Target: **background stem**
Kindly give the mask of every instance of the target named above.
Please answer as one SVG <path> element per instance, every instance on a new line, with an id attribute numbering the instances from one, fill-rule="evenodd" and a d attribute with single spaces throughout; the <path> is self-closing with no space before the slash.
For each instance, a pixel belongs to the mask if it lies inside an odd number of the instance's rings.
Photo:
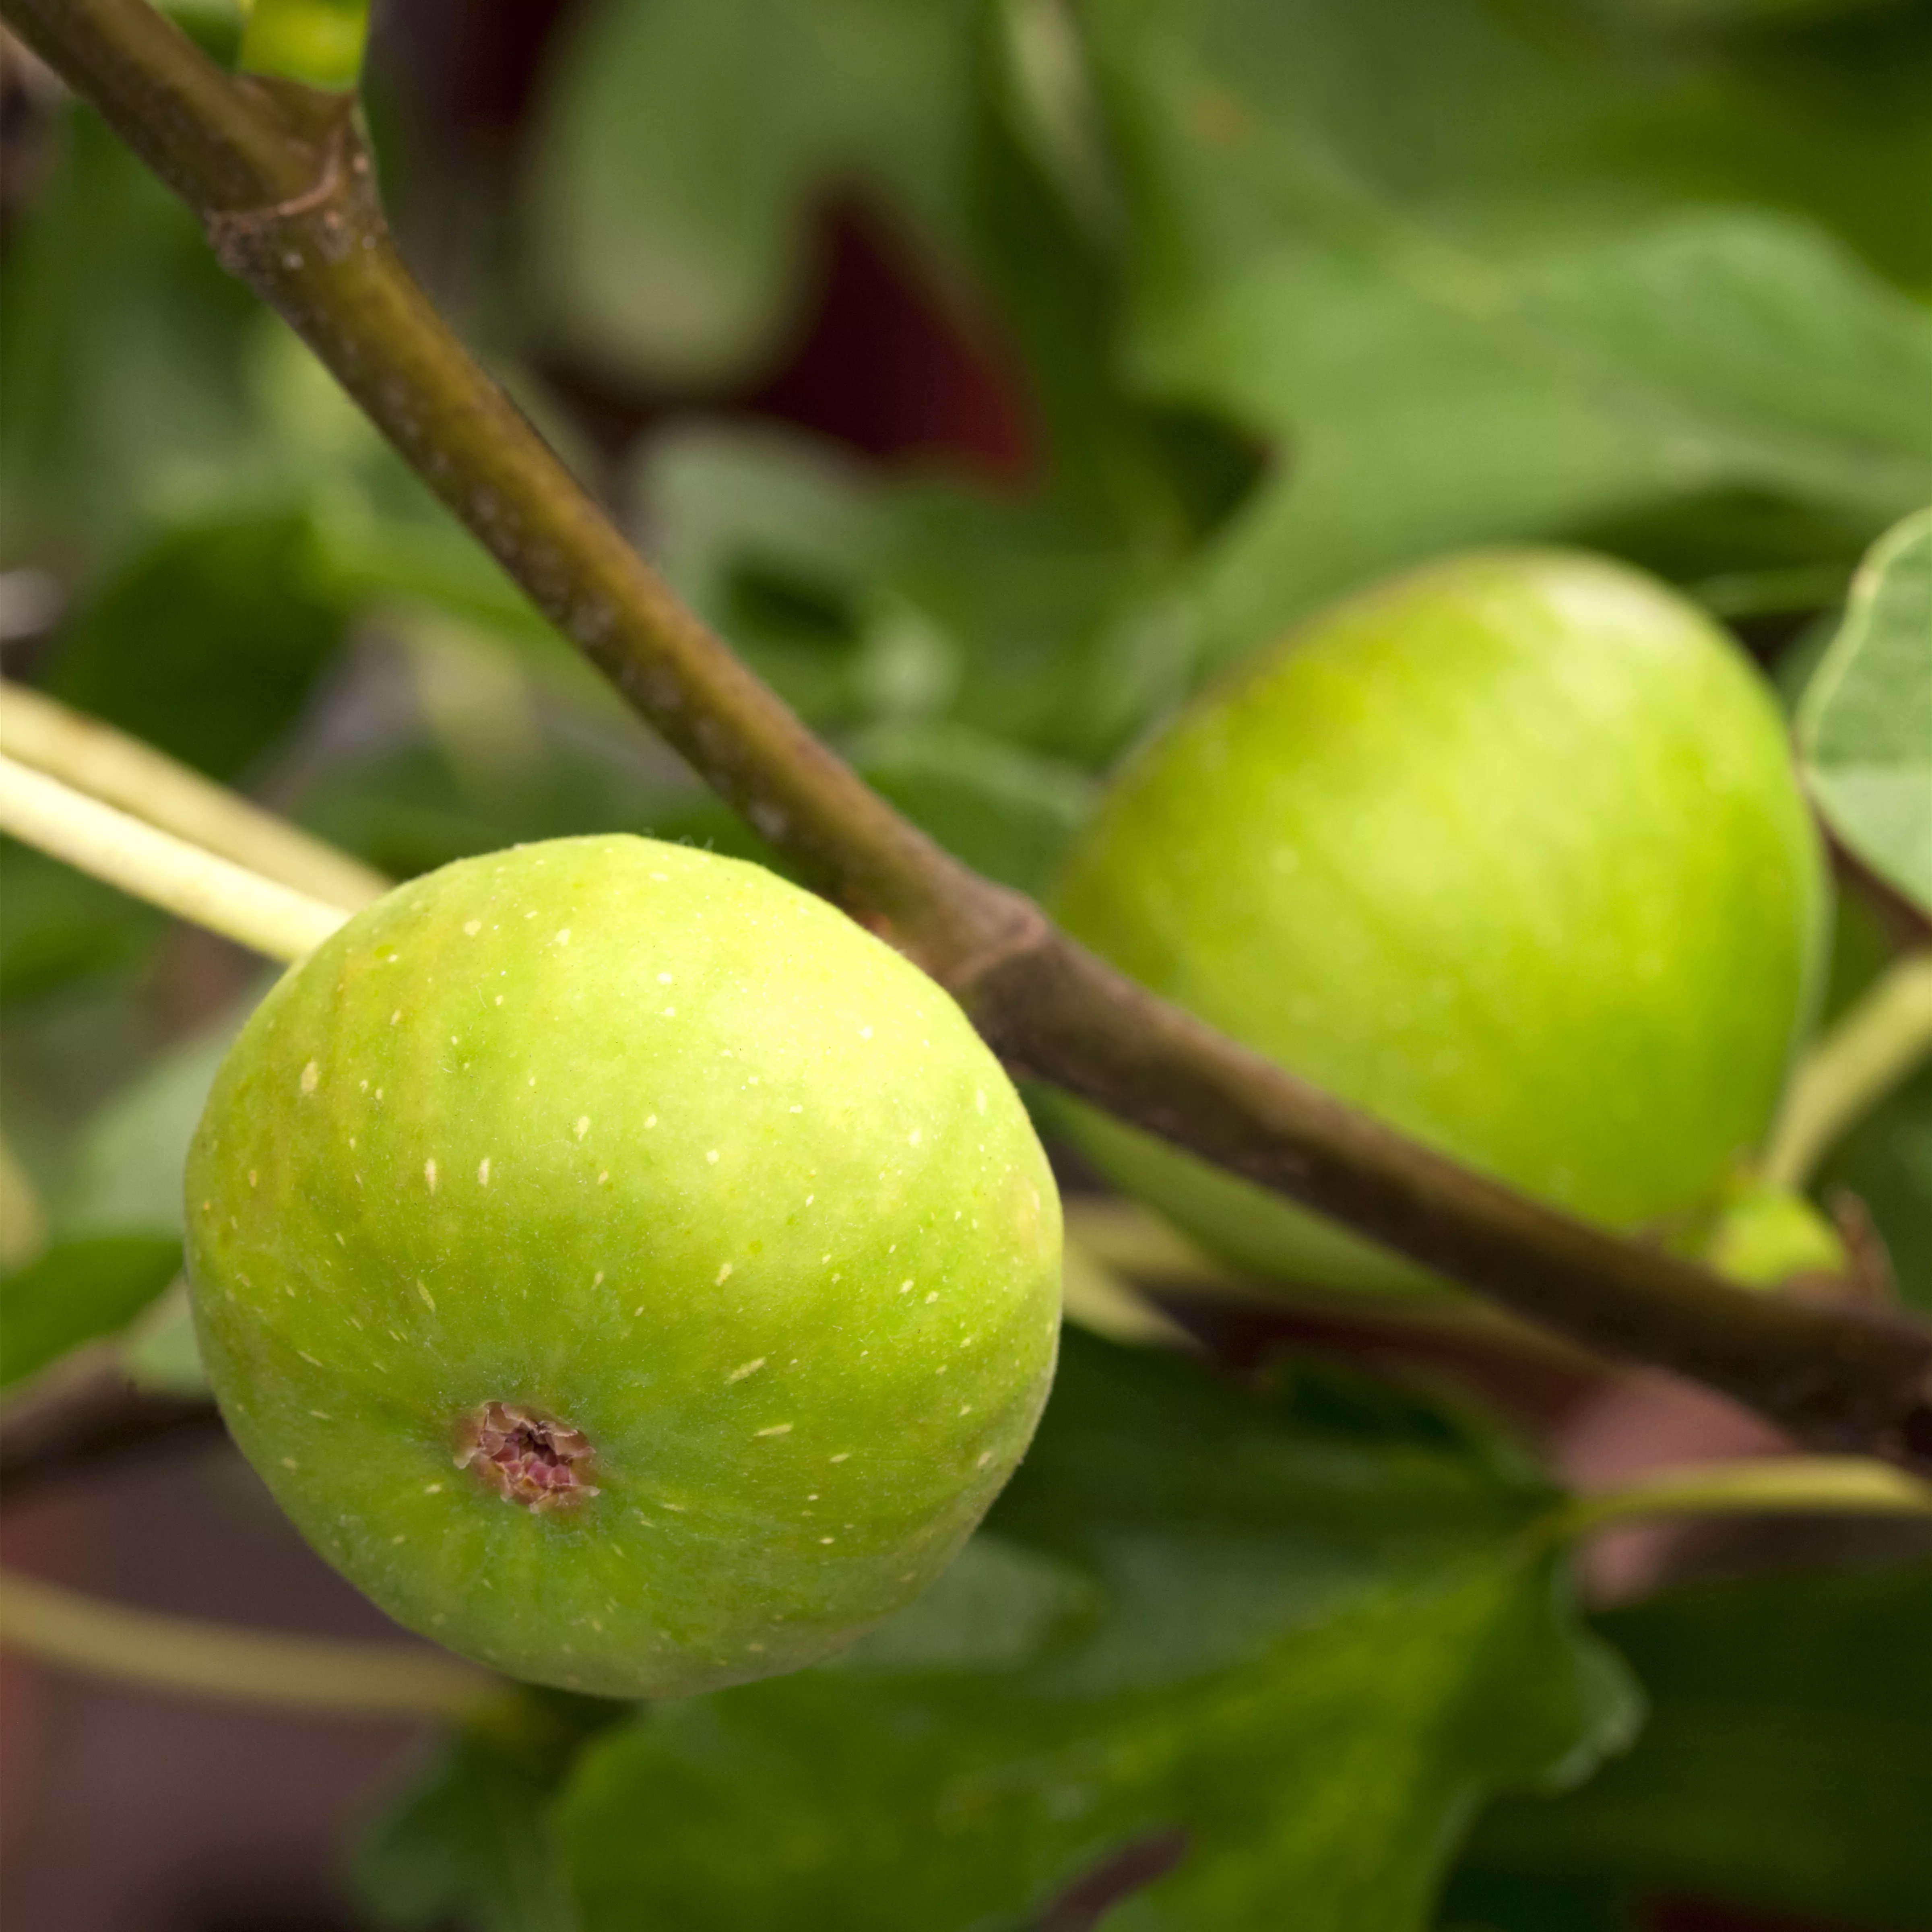
<path id="1" fill-rule="evenodd" d="M 349 1715 L 405 1714 L 459 1718 L 472 1714 L 499 1694 L 495 1680 L 429 1647 L 398 1643 L 340 1642 L 236 1629 L 116 1606 L 12 1573 L 0 1571 L 0 1643 L 51 1664 L 144 1688 L 248 1704 Z"/>
<path id="2" fill-rule="evenodd" d="M 1570 1538 L 1624 1521 L 1666 1516 L 1739 1513 L 1932 1515 L 1932 1486 L 1866 1457 L 1753 1457 L 1678 1468 L 1620 1490 L 1570 1500 L 1554 1520 L 1557 1534 Z"/>
<path id="3" fill-rule="evenodd" d="M 1920 950 L 1896 960 L 1863 997 L 1812 1049 L 1797 1070 L 1762 1166 L 1766 1179 L 1793 1190 L 1804 1186 L 1818 1162 L 1848 1128 L 1912 1072 L 1932 1051 L 1932 950 Z"/>
<path id="4" fill-rule="evenodd" d="M 0 1276 L 28 1264 L 45 1246 L 47 1232 L 45 1215 L 36 1188 L 0 1130 Z"/>
<path id="5" fill-rule="evenodd" d="M 0 754 L 0 830 L 148 902 L 272 958 L 292 962 L 311 950 L 345 922 L 346 912 L 249 872 Z"/>
<path id="6" fill-rule="evenodd" d="M 382 875 L 148 746 L 18 684 L 0 680 L 0 753 L 270 880 L 352 913 L 380 896 L 390 884 Z"/>

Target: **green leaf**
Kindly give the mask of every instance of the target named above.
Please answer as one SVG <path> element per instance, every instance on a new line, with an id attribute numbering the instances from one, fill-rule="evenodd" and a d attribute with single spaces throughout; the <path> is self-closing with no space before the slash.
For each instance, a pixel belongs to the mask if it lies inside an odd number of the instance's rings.
<path id="1" fill-rule="evenodd" d="M 291 724 L 344 629 L 344 614 L 319 567 L 308 518 L 298 510 L 214 518 L 162 533 L 136 550 L 77 617 L 52 657 L 44 682 L 52 694 L 220 778 L 230 778 Z"/>
<path id="2" fill-rule="evenodd" d="M 1092 806 L 1094 785 L 1078 767 L 1037 756 L 964 727 L 934 725 L 879 728 L 850 748 L 853 760 L 870 784 L 928 834 L 976 870 L 1032 894 L 1042 891 L 1066 841 Z"/>
<path id="3" fill-rule="evenodd" d="M 545 316 L 564 340 L 605 364 L 661 383 L 709 384 L 740 376 L 772 356 L 804 294 L 808 261 L 803 215 L 828 190 L 858 191 L 890 210 L 908 238 L 955 260 L 961 252 L 971 28 L 978 0 L 931 0 L 913 8 L 890 0 L 711 0 L 698 7 L 668 0 L 604 1 L 582 23 L 558 68 L 545 113 L 529 228 Z"/>
<path id="4" fill-rule="evenodd" d="M 1932 34 L 1924 8 L 1911 0 L 1612 0 L 1590 10 L 1611 26 L 1602 38 L 1584 32 L 1568 42 L 1577 58 L 1619 79 L 1615 99 L 1600 116 L 1580 118 L 1572 137 L 1576 160 L 1629 190 L 1663 192 L 1678 200 L 1740 200 L 1793 209 L 1826 223 L 1902 286 L 1923 288 L 1932 278 L 1932 225 L 1925 221 L 1922 183 L 1932 171 L 1932 124 L 1922 105 L 1932 83 Z"/>
<path id="5" fill-rule="evenodd" d="M 1748 485 L 1882 520 L 1923 500 L 1932 487 L 1932 315 L 1892 290 L 1822 229 L 1756 210 L 1681 210 L 1594 244 L 1538 254 L 1520 270 L 1525 320 L 1600 406 L 1630 418 L 1676 481 Z"/>
<path id="6" fill-rule="evenodd" d="M 950 719 L 987 735 L 1083 764 L 1101 760 L 1184 692 L 1196 654 L 1192 613 L 1179 589 L 1175 556 L 1146 546 L 1115 519 L 1062 493 L 1014 498 L 931 477 L 886 482 L 822 442 L 772 428 L 686 424 L 652 440 L 640 456 L 636 488 L 642 522 L 671 580 L 744 656 L 821 725 Z"/>
<path id="7" fill-rule="evenodd" d="M 254 297 L 217 266 L 194 215 L 140 163 L 89 107 L 49 104 L 45 133 L 58 159 L 52 176 L 13 218 L 0 302 L 0 535 L 9 563 L 26 561 L 54 571 L 69 588 L 124 542 L 159 491 L 194 466 L 220 466 L 232 460 L 245 431 L 247 410 L 238 374 L 240 340 L 259 309 Z"/>
<path id="8" fill-rule="evenodd" d="M 118 890 L 11 839 L 0 840 L 0 898 L 6 910 L 0 924 L 0 1002 L 9 1004 L 34 998 L 71 980 L 127 965 L 139 956 L 164 928 L 164 916 Z"/>
<path id="9" fill-rule="evenodd" d="M 120 1365 L 131 1384 L 142 1392 L 184 1398 L 209 1396 L 212 1388 L 200 1352 L 187 1277 L 182 1274 L 136 1317 L 123 1336 L 119 1351 Z"/>
<path id="10" fill-rule="evenodd" d="M 548 1814 L 556 1792 L 585 1738 L 621 1713 L 622 1707 L 525 1688 L 498 1709 L 441 1742 L 424 1766 L 364 1832 L 354 1850 L 350 1887 L 363 1915 L 382 1932 L 438 1932 L 458 1924 L 466 1932 L 579 1932 L 580 1922 L 569 1898 Z"/>
<path id="11" fill-rule="evenodd" d="M 1502 1804 L 1483 1824 L 1469 1860 L 1472 1870 L 1596 1878 L 1843 1924 L 1924 1930 L 1932 1918 L 1932 1570 L 1922 1562 L 1906 1567 L 1783 1573 L 1683 1589 L 1600 1618 L 1600 1627 L 1631 1661 L 1652 1702 L 1652 1718 L 1634 1750 L 1569 1796 Z"/>
<path id="12" fill-rule="evenodd" d="M 1854 583 L 1846 619 L 1808 686 L 1798 720 L 1800 748 L 1813 794 L 1838 836 L 1871 869 L 1932 914 L 1932 507 L 1899 523 L 1873 549 Z"/>
<path id="13" fill-rule="evenodd" d="M 1873 522 L 1932 489 L 1932 318 L 1883 288 L 1824 238 L 1773 217 L 1716 212 L 1667 217 L 1628 236 L 1508 260 L 1378 262 L 1322 245 L 1288 249 L 1204 307 L 1189 334 L 1162 359 L 1163 375 L 1292 439 L 1297 461 L 1210 564 L 1208 598 L 1216 650 L 1236 648 L 1338 589 L 1438 549 L 1480 542 L 1563 534 L 1655 504 L 1682 503 L 1726 488 L 1781 491 Z"/>
<path id="14" fill-rule="evenodd" d="M 247 22 L 248 9 L 244 0 L 162 0 L 160 8 L 207 54 L 226 68 L 233 68 Z"/>
<path id="15" fill-rule="evenodd" d="M 1570 1622 L 1548 1561 L 1521 1532 L 1544 1504 L 1540 1485 L 1437 1411 L 1352 1382 L 1314 1376 L 1258 1401 L 1182 1360 L 1131 1354 L 1070 1333 L 1048 1420 L 994 1518 L 998 1535 L 1057 1568 L 1004 1580 L 1012 1601 L 1033 1601 L 1032 1658 L 1013 1670 L 935 1667 L 933 1652 L 915 1644 L 901 1670 L 873 1658 L 646 1712 L 593 1745 L 571 1781 L 558 1817 L 588 1932 L 692 1922 L 759 1928 L 1017 1928 L 1083 1879 L 1138 1848 L 1156 1870 L 1185 1838 L 1185 1855 L 1108 1922 L 1126 1928 L 1252 1928 L 1294 1900 L 1298 1932 L 1390 1932 L 1424 1924 L 1443 1862 L 1482 1796 L 1496 1787 L 1576 1774 L 1627 1733 L 1630 1713 L 1616 1669 Z"/>
<path id="16" fill-rule="evenodd" d="M 1932 1066 L 1928 1066 L 1899 1087 L 1854 1126 L 1828 1156 L 1818 1175 L 1814 1191 L 1827 1202 L 1839 1188 L 1852 1192 L 1868 1208 L 1888 1254 L 1902 1298 L 1932 1313 Z"/>
<path id="17" fill-rule="evenodd" d="M 1130 187 L 1136 366 L 1155 391 L 1216 408 L 1277 438 L 1290 458 L 1279 482 L 1243 516 L 1206 573 L 1211 652 L 1242 650 L 1320 598 L 1412 559 L 1459 544 L 1565 533 L 1726 489 L 1771 492 L 1844 514 L 1866 530 L 1932 491 L 1932 319 L 1812 224 L 1745 208 L 1629 212 L 1630 194 L 1600 181 L 1595 206 L 1526 199 L 1575 160 L 1563 123 L 1609 112 L 1615 95 L 1527 40 L 1512 42 L 1493 8 L 1417 8 L 1378 0 L 1318 28 L 1311 10 L 1148 0 L 1089 16 Z M 1365 111 L 1371 86 L 1383 96 L 1379 128 Z"/>
<path id="18" fill-rule="evenodd" d="M 692 788 L 687 776 L 626 712 L 607 710 L 601 691 L 584 704 L 574 678 L 549 689 L 547 659 L 507 646 L 503 636 L 439 620 L 433 627 L 391 613 L 392 632 L 410 640 L 410 667 L 430 729 L 430 742 L 382 747 L 334 760 L 304 788 L 297 815 L 304 826 L 394 878 L 410 878 L 455 859 L 526 841 L 617 829 L 680 830 L 658 817 L 670 796 L 687 806 L 706 800 L 722 824 L 736 824 L 726 807 Z"/>
<path id="19" fill-rule="evenodd" d="M 982 1530 L 929 1590 L 824 1667 L 836 1672 L 993 1671 L 1015 1670 L 1030 1663 L 1058 1640 L 1093 1621 L 1102 1607 L 1100 1594 L 1085 1573 L 1071 1564 Z"/>
<path id="20" fill-rule="evenodd" d="M 69 1154 L 69 1174 L 56 1198 L 56 1219 L 64 1232 L 140 1232 L 178 1237 L 183 1224 L 182 1179 L 187 1152 L 216 1072 L 254 1001 L 250 998 L 204 1032 L 160 1054 L 91 1115 Z"/>
<path id="21" fill-rule="evenodd" d="M 671 426 L 640 446 L 632 486 L 650 550 L 674 587 L 785 698 L 814 722 L 844 722 L 854 709 L 850 680 L 863 629 L 866 592 L 884 564 L 886 537 L 878 486 L 856 458 L 832 446 L 772 425 L 688 424 Z"/>
<path id="22" fill-rule="evenodd" d="M 179 1240 L 160 1236 L 116 1235 L 57 1242 L 28 1267 L 0 1282 L 0 1388 L 14 1384 L 80 1344 L 121 1329 L 160 1293 L 181 1268 Z"/>
<path id="23" fill-rule="evenodd" d="M 1040 890 L 1071 832 L 1091 808 L 1094 782 L 1078 765 L 1031 752 L 1014 743 L 959 724 L 932 722 L 874 725 L 854 735 L 841 747 L 861 775 L 914 824 L 976 869 L 1030 892 Z M 794 862 L 767 844 L 722 802 L 708 794 L 693 793 L 652 804 L 644 816 L 650 834 L 741 857 L 794 876 Z M 765 593 L 774 605 L 779 596 L 768 581 Z"/>
<path id="24" fill-rule="evenodd" d="M 1623 1887 L 1595 1880 L 1498 1871 L 1478 1866 L 1463 1868 L 1451 1877 L 1436 1924 L 1441 1932 L 1637 1932 L 1649 1923 Z"/>

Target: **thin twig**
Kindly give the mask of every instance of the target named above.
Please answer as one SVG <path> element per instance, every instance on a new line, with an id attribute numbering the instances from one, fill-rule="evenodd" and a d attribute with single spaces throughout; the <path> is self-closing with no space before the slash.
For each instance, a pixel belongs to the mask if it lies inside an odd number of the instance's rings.
<path id="1" fill-rule="evenodd" d="M 200 214 L 220 259 L 289 321 L 390 440 L 556 625 L 754 826 L 952 992 L 1005 1059 L 1238 1174 L 1304 1202 L 1596 1350 L 1661 1364 L 1721 1388 L 1822 1448 L 1864 1449 L 1932 1465 L 1932 1332 L 1897 1315 L 1744 1294 L 1658 1250 L 1582 1226 L 1404 1139 L 1150 996 L 1055 930 L 1027 899 L 973 874 L 868 790 L 668 589 L 471 356 L 412 278 L 390 240 L 347 98 L 226 76 L 143 0 L 0 0 L 0 14 Z"/>
<path id="2" fill-rule="evenodd" d="M 497 1694 L 494 1680 L 431 1648 L 412 1644 L 353 1644 L 232 1629 L 120 1607 L 0 1569 L 0 1645 L 62 1667 L 146 1688 L 289 1710 L 352 1715 L 469 1716 Z M 163 1442 L 213 1442 L 221 1430 L 213 1403 L 140 1394 L 130 1388 L 110 1346 L 79 1352 L 0 1408 L 0 1496 L 8 1497 L 137 1448 L 149 1452 Z"/>
<path id="3" fill-rule="evenodd" d="M 137 740 L 16 683 L 0 680 L 0 753 L 259 875 L 352 913 L 382 895 L 390 884 L 381 874 Z"/>
<path id="4" fill-rule="evenodd" d="M 346 1716 L 420 1716 L 455 1719 L 473 1715 L 502 1692 L 497 1681 L 428 1646 L 394 1642 L 339 1641 L 256 1631 L 133 1610 L 9 1572 L 0 1571 L 0 1644 L 49 1664 L 140 1688 L 280 1709 Z"/>
<path id="5" fill-rule="evenodd" d="M 1766 1456 L 1678 1468 L 1616 1490 L 1571 1499 L 1552 1518 L 1552 1533 L 1565 1540 L 1618 1522 L 1658 1517 L 1738 1514 L 1832 1514 L 1932 1516 L 1932 1487 L 1883 1462 L 1856 1456 Z"/>
<path id="6" fill-rule="evenodd" d="M 0 1275 L 24 1267 L 37 1256 L 46 1244 L 47 1233 L 46 1217 L 38 1192 L 0 1128 Z"/>
<path id="7" fill-rule="evenodd" d="M 1762 1166 L 1766 1179 L 1792 1190 L 1803 1187 L 1820 1159 L 1849 1128 L 1908 1076 L 1932 1052 L 1932 949 L 1911 953 L 1894 962 L 1852 1010 L 1815 1046 L 1795 1076 Z"/>
<path id="8" fill-rule="evenodd" d="M 98 801 L 44 774 L 0 754 L 0 830 L 151 903 L 274 959 L 293 960 L 305 955 L 340 926 L 348 916 L 343 910 L 290 890 Z"/>

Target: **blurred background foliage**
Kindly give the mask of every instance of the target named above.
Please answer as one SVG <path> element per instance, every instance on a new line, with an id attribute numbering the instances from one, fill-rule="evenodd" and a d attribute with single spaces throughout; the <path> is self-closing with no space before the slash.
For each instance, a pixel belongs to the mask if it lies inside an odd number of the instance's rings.
<path id="1" fill-rule="evenodd" d="M 394 0 L 379 14 L 367 102 L 394 219 L 419 271 L 528 410 L 701 612 L 890 798 L 979 868 L 1037 889 L 1112 762 L 1216 671 L 1336 592 L 1454 545 L 1555 539 L 1592 544 L 1654 568 L 1724 616 L 1795 694 L 1872 539 L 1932 495 L 1932 29 L 1923 0 Z M 969 1561 L 869 1659 L 644 1718 L 529 1705 L 449 1748 L 369 1839 L 358 1869 L 378 1924 L 865 1925 L 1252 1928 L 1284 1898 L 1305 1932 L 1424 1925 L 1463 1834 L 1498 1788 L 1574 1784 L 1652 1716 L 1635 1750 L 1568 1798 L 1515 1798 L 1486 1818 L 1440 1909 L 1445 1928 L 1626 1928 L 1670 1890 L 1860 1926 L 1932 1926 L 1932 1684 L 1922 1668 L 1932 1582 L 1923 1567 L 1740 1578 L 1673 1592 L 1586 1627 L 1522 1527 L 1548 1492 L 1522 1454 L 1464 1406 L 1303 1365 L 1266 1397 L 1083 1341 L 1035 1455 Z M 244 789 L 396 877 L 516 840 L 620 826 L 770 859 L 558 640 L 368 430 L 290 335 L 216 268 L 190 218 L 10 47 L 0 237 L 0 644 L 17 675 Z M 128 1359 L 162 1387 L 193 1383 L 172 1276 L 181 1156 L 214 1064 L 262 980 L 232 952 L 8 843 L 0 852 L 8 1233 L 0 1310 L 68 1310 L 50 1329 L 9 1319 L 6 1381 L 138 1313 Z M 1909 1296 L 1932 1307 L 1932 1076 L 1921 1076 L 1841 1145 L 1822 1179 L 1868 1204 Z M 1883 898 L 1851 890 L 1843 903 L 1832 1000 L 1841 1007 L 1901 940 Z M 176 15 L 218 55 L 232 52 L 236 9 L 197 0 Z"/>

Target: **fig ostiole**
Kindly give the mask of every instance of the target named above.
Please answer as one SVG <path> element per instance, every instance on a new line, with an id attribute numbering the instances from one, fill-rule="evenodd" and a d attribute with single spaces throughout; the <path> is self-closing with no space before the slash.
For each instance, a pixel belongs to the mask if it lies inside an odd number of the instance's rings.
<path id="1" fill-rule="evenodd" d="M 1765 1134 L 1819 980 L 1827 887 L 1819 845 L 1768 689 L 1733 641 L 1696 608 L 1643 573 L 1582 553 L 1532 550 L 1471 554 L 1429 565 L 1331 608 L 1209 692 L 1130 762 L 1069 854 L 1053 902 L 1066 928 L 1132 976 L 1250 1047 L 1418 1138 L 1572 1213 L 1623 1231 L 1676 1224 L 1708 1202 Z M 1427 1293 L 1442 1284 L 1400 1257 L 1116 1121 L 1069 1104 L 1071 1130 L 1102 1169 L 1210 1248 L 1253 1274 L 1315 1287 Z"/>
<path id="2" fill-rule="evenodd" d="M 1060 1216 L 1053 1179 L 1018 1096 L 956 1005 L 916 968 L 827 905 L 757 867 L 682 848 L 619 836 L 557 841 L 460 862 L 399 889 L 356 918 L 279 982 L 242 1032 L 212 1091 L 188 1164 L 189 1250 L 196 1333 L 235 1440 L 310 1543 L 398 1621 L 506 1674 L 610 1696 L 672 1696 L 798 1667 L 829 1654 L 918 1594 L 955 1554 L 1024 1450 L 1049 1388 L 1058 1338 Z"/>

